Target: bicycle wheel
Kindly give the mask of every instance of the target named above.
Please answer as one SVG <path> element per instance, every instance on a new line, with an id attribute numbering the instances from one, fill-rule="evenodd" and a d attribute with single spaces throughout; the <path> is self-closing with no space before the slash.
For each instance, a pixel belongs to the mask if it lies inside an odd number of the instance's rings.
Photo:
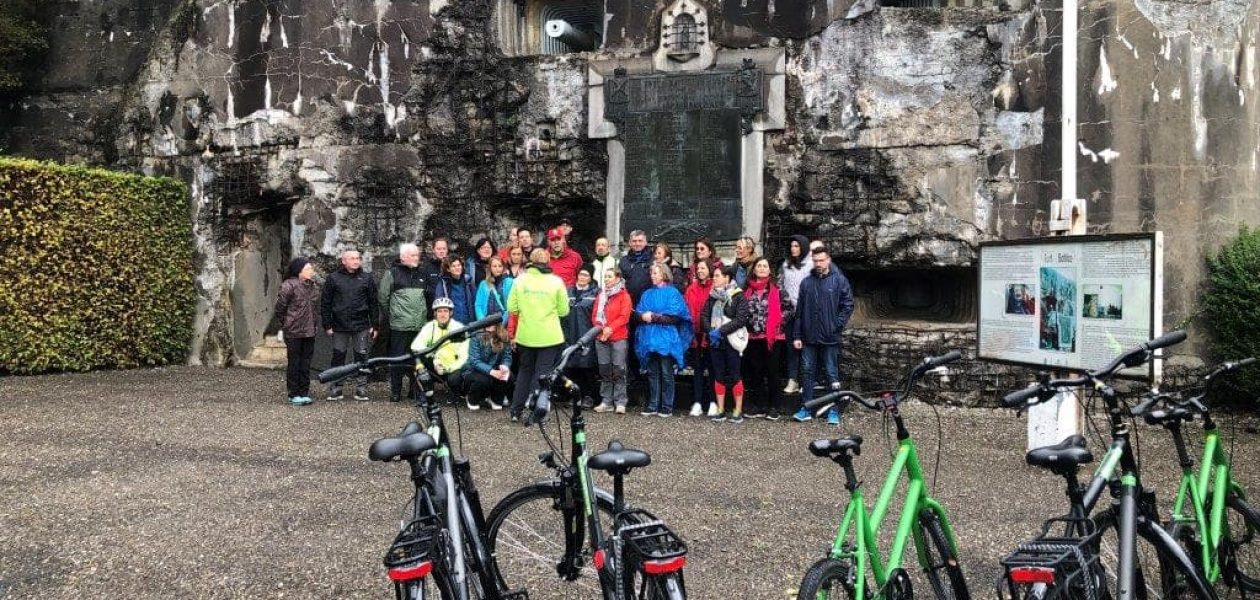
<path id="1" fill-rule="evenodd" d="M 667 575 L 656 576 L 646 580 L 646 592 L 638 596 L 642 600 L 686 600 L 686 595 L 682 581 L 681 572 Z"/>
<path id="2" fill-rule="evenodd" d="M 1135 530 L 1133 587 L 1132 600 L 1217 600 L 1200 594 L 1196 586 L 1189 583 L 1194 577 L 1190 571 L 1145 536 Z M 1103 574 L 1099 597 L 1105 600 L 1120 598 L 1118 571 L 1119 561 L 1119 529 L 1118 518 L 1112 509 L 1093 517 L 1098 533 L 1096 546 L 1099 559 L 1099 569 Z"/>
<path id="3" fill-rule="evenodd" d="M 565 553 L 565 524 L 559 501 L 560 488 L 551 484 L 539 484 L 522 488 L 504 498 L 490 513 L 488 527 L 488 548 L 495 559 L 506 590 L 528 589 L 531 598 L 600 598 L 602 594 L 598 574 L 591 562 L 592 550 L 585 542 L 581 553 L 583 565 L 578 578 L 571 582 L 560 579 L 557 568 Z M 597 506 L 605 536 L 609 536 L 613 520 L 613 506 L 610 500 L 597 494 Z"/>
<path id="4" fill-rule="evenodd" d="M 807 571 L 801 583 L 797 598 L 801 600 L 855 600 L 854 596 L 855 590 L 853 583 L 854 576 L 852 563 L 828 558 L 815 562 Z"/>
<path id="5" fill-rule="evenodd" d="M 1235 494 L 1231 493 L 1226 497 L 1225 525 L 1225 538 L 1221 552 L 1221 561 L 1227 577 L 1232 575 L 1237 586 L 1248 592 L 1260 592 L 1260 513 Z"/>
<path id="6" fill-rule="evenodd" d="M 923 510 L 919 517 L 919 526 L 925 542 L 924 552 L 927 557 L 928 566 L 925 570 L 925 574 L 938 600 L 969 600 L 969 591 L 956 554 L 950 545 L 939 517 L 936 513 L 929 510 Z M 946 576 L 948 582 L 942 580 L 942 572 Z"/>

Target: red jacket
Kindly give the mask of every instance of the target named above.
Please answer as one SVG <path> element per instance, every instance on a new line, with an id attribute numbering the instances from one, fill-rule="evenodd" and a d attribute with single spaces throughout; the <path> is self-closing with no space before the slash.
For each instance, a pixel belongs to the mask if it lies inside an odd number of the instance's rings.
<path id="1" fill-rule="evenodd" d="M 575 285 L 578 272 L 584 264 L 583 260 L 580 254 L 571 248 L 566 248 L 563 254 L 558 257 L 552 255 L 549 265 L 553 273 L 562 279 L 566 288 L 571 287 Z"/>
<path id="2" fill-rule="evenodd" d="M 601 335 L 599 341 L 607 342 L 627 340 L 629 336 L 629 330 L 628 326 L 632 311 L 632 303 L 628 291 L 622 290 L 608 299 L 605 311 L 606 322 L 601 321 L 598 317 L 599 301 L 598 297 L 592 309 L 591 321 L 594 326 L 613 328 L 611 335 L 606 339 Z"/>

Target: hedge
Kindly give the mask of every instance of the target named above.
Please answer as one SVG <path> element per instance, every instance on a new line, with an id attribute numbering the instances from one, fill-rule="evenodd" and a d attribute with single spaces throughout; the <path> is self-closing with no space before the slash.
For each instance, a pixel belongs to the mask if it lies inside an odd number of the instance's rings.
<path id="1" fill-rule="evenodd" d="M 0 373 L 29 373 L 134 367 L 184 361 L 191 339 L 195 303 L 192 226 L 185 185 L 175 180 L 0 156 Z"/>
<path id="2" fill-rule="evenodd" d="M 1215 360 L 1236 360 L 1248 357 L 1260 357 L 1260 229 L 1250 230 L 1244 226 L 1240 230 L 1238 237 L 1223 246 L 1217 254 L 1208 259 L 1209 287 L 1203 298 L 1203 307 L 1213 334 L 1212 353 Z M 1260 394 L 1260 363 L 1242 369 L 1234 381 L 1244 392 L 1253 398 Z"/>

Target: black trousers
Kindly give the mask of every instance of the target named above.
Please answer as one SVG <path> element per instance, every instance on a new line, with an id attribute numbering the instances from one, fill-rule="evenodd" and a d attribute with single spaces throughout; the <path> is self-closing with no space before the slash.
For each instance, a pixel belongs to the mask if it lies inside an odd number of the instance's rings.
<path id="1" fill-rule="evenodd" d="M 408 352 L 412 341 L 418 336 L 418 331 L 391 330 L 388 345 L 388 356 L 397 356 Z M 390 370 L 390 388 L 391 398 L 400 397 L 402 389 L 403 378 L 407 375 L 408 366 L 393 366 Z M 414 400 L 418 399 L 418 390 L 409 382 L 408 398 Z"/>
<path id="2" fill-rule="evenodd" d="M 520 365 L 511 406 L 511 414 L 517 416 L 521 415 L 529 395 L 538 386 L 538 377 L 551 372 L 554 368 L 564 344 L 558 344 L 553 346 L 538 348 L 534 348 L 517 345 L 518 354 L 517 361 Z"/>
<path id="3" fill-rule="evenodd" d="M 744 383 L 746 389 L 745 412 L 749 414 L 762 414 L 779 407 L 778 397 L 780 392 L 779 362 L 784 343 L 776 343 L 772 354 L 767 339 L 750 339 L 742 358 L 741 365 Z"/>
<path id="4" fill-rule="evenodd" d="M 601 400 L 600 387 L 596 368 L 592 367 L 573 367 L 566 369 L 565 375 L 579 387 L 581 394 L 583 398 L 591 398 L 597 405 Z M 595 352 L 592 348 L 591 352 Z"/>
<path id="5" fill-rule="evenodd" d="M 449 377 L 447 381 L 451 388 L 458 393 L 467 394 L 469 401 L 479 405 L 489 398 L 497 402 L 510 396 L 513 392 L 513 383 L 511 379 L 504 381 L 494 378 L 487 374 L 469 369 L 465 369 Z"/>
<path id="6" fill-rule="evenodd" d="M 315 337 L 292 338 L 285 335 L 284 340 L 286 345 L 287 355 L 286 385 L 288 397 L 309 396 L 310 390 L 310 371 L 315 343 Z"/>

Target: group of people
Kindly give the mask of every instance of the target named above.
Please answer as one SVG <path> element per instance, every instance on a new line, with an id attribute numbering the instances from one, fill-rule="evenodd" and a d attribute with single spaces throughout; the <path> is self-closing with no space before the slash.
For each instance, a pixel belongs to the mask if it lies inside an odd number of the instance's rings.
<path id="1" fill-rule="evenodd" d="M 738 239 L 733 260 L 723 261 L 708 238 L 695 239 L 689 264 L 679 263 L 667 242 L 650 246 L 645 231 L 630 232 L 624 257 L 615 258 L 608 238 L 597 238 L 590 261 L 568 245 L 572 226 L 564 222 L 546 232 L 546 247 L 534 247 L 532 231 L 515 227 L 500 248 L 488 237 L 476 241 L 468 258 L 454 256 L 445 237 L 434 238 L 426 261 L 415 244 L 401 244 L 397 262 L 376 281 L 353 249 L 340 254 L 340 267 L 318 287 L 310 261 L 299 257 L 291 263 L 276 306 L 289 359 L 287 378 L 289 403 L 310 404 L 310 362 L 319 323 L 333 342 L 332 366 L 366 359 L 374 339 L 387 331 L 389 355 L 424 349 L 450 329 L 498 314 L 501 321 L 464 341 L 446 345 L 433 355 L 434 368 L 471 408 L 508 409 L 513 420 L 519 419 L 538 376 L 552 371 L 563 348 L 594 327 L 600 328 L 593 353 L 574 355 L 566 371 L 597 412 L 627 413 L 632 380 L 647 379 L 641 415 L 669 417 L 675 413 L 677 378 L 690 379 L 692 399 L 688 415 L 733 423 L 757 416 L 776 420 L 787 414 L 801 422 L 813 418 L 803 405 L 814 397 L 816 386 L 838 390 L 841 337 L 855 306 L 850 284 L 823 242 L 793 235 L 776 270 L 768 257 L 758 256 L 753 238 Z M 403 400 L 403 368 L 390 373 L 390 401 Z M 367 400 L 367 379 L 354 381 L 354 398 Z M 328 391 L 329 400 L 343 399 L 346 390 L 337 382 Z M 840 414 L 834 407 L 826 418 L 838 425 Z"/>

